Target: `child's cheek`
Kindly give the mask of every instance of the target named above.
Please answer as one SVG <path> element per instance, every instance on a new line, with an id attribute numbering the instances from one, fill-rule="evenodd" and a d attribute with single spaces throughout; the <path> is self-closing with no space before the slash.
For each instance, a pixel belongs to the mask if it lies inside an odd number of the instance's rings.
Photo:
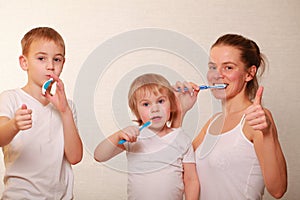
<path id="1" fill-rule="evenodd" d="M 148 109 L 142 109 L 140 114 L 141 114 L 142 121 L 148 121 L 150 117 L 150 110 Z"/>

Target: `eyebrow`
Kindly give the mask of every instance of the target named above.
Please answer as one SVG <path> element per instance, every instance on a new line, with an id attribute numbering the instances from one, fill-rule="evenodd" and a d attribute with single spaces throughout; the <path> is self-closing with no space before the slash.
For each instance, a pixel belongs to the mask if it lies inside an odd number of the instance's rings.
<path id="1" fill-rule="evenodd" d="M 36 55 L 40 54 L 44 55 L 48 55 L 48 53 L 44 52 L 38 52 L 34 54 Z M 56 56 L 60 56 L 64 57 L 64 55 L 60 53 L 53 55 Z"/>
<path id="2" fill-rule="evenodd" d="M 166 95 L 157 95 L 159 96 L 155 96 L 157 97 L 156 100 L 163 98 L 168 98 L 168 96 Z M 148 98 L 142 97 L 144 98 L 141 98 L 138 102 L 148 101 L 152 101 Z"/>
<path id="3" fill-rule="evenodd" d="M 238 65 L 236 63 L 231 61 L 227 61 L 227 62 L 222 63 L 222 65 L 231 64 L 236 65 L 234 66 Z M 216 63 L 210 61 L 209 63 L 208 61 L 208 65 L 216 65 Z"/>

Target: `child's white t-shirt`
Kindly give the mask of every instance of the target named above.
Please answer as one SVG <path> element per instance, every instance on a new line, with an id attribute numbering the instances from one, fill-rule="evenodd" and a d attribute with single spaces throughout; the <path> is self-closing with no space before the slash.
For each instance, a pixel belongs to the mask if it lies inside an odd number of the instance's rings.
<path id="1" fill-rule="evenodd" d="M 26 104 L 28 109 L 32 109 L 32 128 L 19 132 L 8 145 L 3 147 L 4 161 L 6 169 L 4 176 L 4 182 L 5 186 L 2 199 L 29 199 L 33 200 L 50 199 L 73 199 L 73 174 L 71 166 L 64 156 L 64 141 L 62 120 L 59 113 L 50 103 L 45 106 L 21 89 L 15 89 L 3 92 L 0 96 L 0 116 L 5 116 L 9 118 L 13 118 L 17 109 L 21 108 L 21 104 Z M 76 115 L 73 105 L 69 101 L 75 120 L 76 122 Z"/>
<path id="2" fill-rule="evenodd" d="M 142 131 L 137 143 L 126 143 L 128 166 L 128 199 L 136 199 L 151 200 L 155 199 L 168 200 L 182 200 L 183 198 L 184 187 L 183 178 L 183 163 L 195 163 L 194 152 L 192 147 L 190 138 L 187 136 L 181 128 L 173 129 L 173 131 L 162 137 L 158 136 L 148 128 L 147 128 Z"/>

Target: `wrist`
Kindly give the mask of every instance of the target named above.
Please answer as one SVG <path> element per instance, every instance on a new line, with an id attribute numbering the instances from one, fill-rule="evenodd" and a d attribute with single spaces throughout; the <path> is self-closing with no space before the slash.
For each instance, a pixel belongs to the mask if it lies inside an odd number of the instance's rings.
<path id="1" fill-rule="evenodd" d="M 72 115 L 72 111 L 69 106 L 68 106 L 64 107 L 64 108 L 60 110 L 60 114 L 63 116 L 70 115 Z"/>
<path id="2" fill-rule="evenodd" d="M 15 136 L 20 130 L 18 127 L 17 122 L 15 118 L 11 118 L 13 119 L 11 121 L 12 125 L 11 128 L 12 126 L 12 130 L 14 134 Z"/>

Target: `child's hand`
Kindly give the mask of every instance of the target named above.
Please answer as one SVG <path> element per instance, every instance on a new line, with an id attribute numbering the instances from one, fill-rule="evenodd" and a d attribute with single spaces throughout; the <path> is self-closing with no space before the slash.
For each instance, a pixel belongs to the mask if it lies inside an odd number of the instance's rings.
<path id="1" fill-rule="evenodd" d="M 45 97 L 55 106 L 58 111 L 62 112 L 62 113 L 66 111 L 69 107 L 65 93 L 64 86 L 64 85 L 61 79 L 59 79 L 59 77 L 54 74 L 51 76 L 56 84 L 56 90 L 54 95 L 52 95 L 48 92 L 50 91 L 46 91 Z"/>
<path id="2" fill-rule="evenodd" d="M 17 110 L 15 114 L 15 124 L 17 129 L 20 130 L 26 130 L 31 128 L 32 126 L 32 117 L 31 115 L 32 111 L 31 109 L 27 109 L 27 106 L 24 104 L 23 104 L 20 109 Z"/>
<path id="3" fill-rule="evenodd" d="M 246 115 L 246 117 L 245 118 L 249 125 L 255 130 L 263 131 L 267 129 L 266 128 L 270 126 L 270 121 L 264 109 L 261 104 L 261 102 L 263 91 L 263 87 L 259 87 L 259 88 L 257 91 L 256 96 L 252 105 L 247 108 L 245 113 Z"/>
<path id="4" fill-rule="evenodd" d="M 139 137 L 140 132 L 138 127 L 134 126 L 129 126 L 123 129 L 124 130 L 119 131 L 119 140 L 123 140 L 124 139 L 128 142 L 136 142 L 137 140 L 138 135 Z"/>

